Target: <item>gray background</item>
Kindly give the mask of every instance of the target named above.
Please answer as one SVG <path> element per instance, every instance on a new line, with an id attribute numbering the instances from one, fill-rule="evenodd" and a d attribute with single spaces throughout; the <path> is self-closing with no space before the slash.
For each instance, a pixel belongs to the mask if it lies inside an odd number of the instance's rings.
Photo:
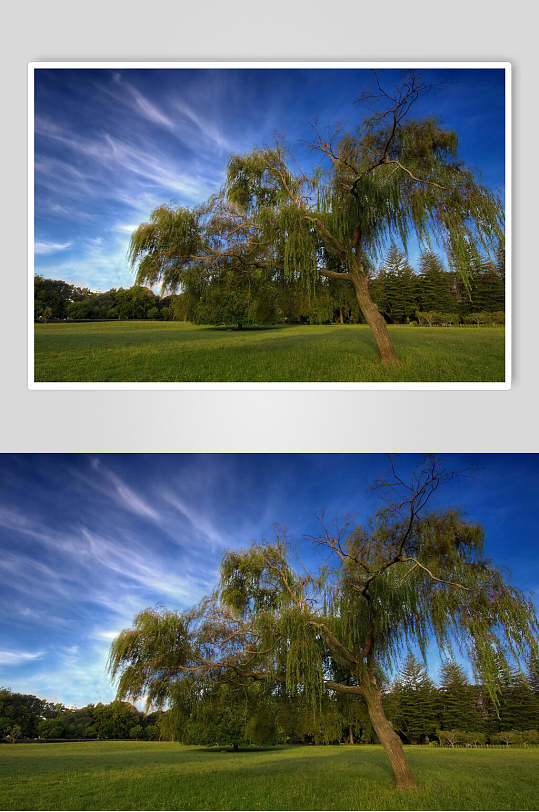
<path id="1" fill-rule="evenodd" d="M 455 0 L 448 4 L 408 0 L 384 2 L 289 0 L 261 3 L 236 0 L 197 3 L 97 0 L 91 3 L 49 1 L 12 3 L 3 18 L 1 92 L 3 123 L 0 133 L 2 145 L 2 310 L 0 321 L 4 391 L 0 403 L 0 452 L 127 451 L 539 451 L 538 411 L 539 231 L 536 197 L 539 147 L 537 18 L 532 3 L 515 0 L 510 3 Z M 27 390 L 26 140 L 27 62 L 43 60 L 191 60 L 510 60 L 513 70 L 513 389 L 506 391 L 33 391 Z"/>

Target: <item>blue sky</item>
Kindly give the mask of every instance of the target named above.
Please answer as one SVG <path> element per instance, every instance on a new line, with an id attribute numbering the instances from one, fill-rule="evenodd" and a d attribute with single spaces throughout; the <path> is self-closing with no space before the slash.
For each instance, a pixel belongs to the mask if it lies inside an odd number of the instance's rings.
<path id="1" fill-rule="evenodd" d="M 35 75 L 35 272 L 100 290 L 133 284 L 133 275 L 125 258 L 130 234 L 161 203 L 190 206 L 204 201 L 222 185 L 227 156 L 273 142 L 276 135 L 283 135 L 306 171 L 318 155 L 305 145 L 312 140 L 312 123 L 355 125 L 363 113 L 354 102 L 363 90 L 375 87 L 371 70 L 315 69 L 179 69 L 173 70 L 37 69 Z M 417 116 L 432 115 L 460 135 L 460 157 L 481 172 L 483 183 L 501 192 L 504 185 L 504 71 L 497 69 L 420 70 L 423 79 L 441 86 L 415 105 Z M 383 70 L 378 73 L 384 85 L 390 88 L 403 76 L 401 71 Z M 410 261 L 417 260 L 418 245 L 410 244 Z"/>
<path id="2" fill-rule="evenodd" d="M 317 514 L 324 509 L 328 519 L 353 513 L 360 522 L 371 514 L 375 496 L 366 489 L 375 478 L 388 475 L 389 465 L 385 455 L 147 455 L 0 455 L 0 573 L 0 686 L 75 705 L 112 700 L 114 693 L 105 669 L 110 640 L 144 607 L 158 605 L 173 609 L 188 609 L 216 586 L 220 556 L 225 549 L 246 547 L 252 540 L 273 539 L 276 524 L 286 528 L 290 541 L 298 545 L 303 562 L 312 563 L 319 549 L 304 537 L 317 533 Z M 539 582 L 537 543 L 539 532 L 539 455 L 440 455 L 446 469 L 469 470 L 467 477 L 445 485 L 438 493 L 433 506 L 461 505 L 470 519 L 482 523 L 486 531 L 486 555 L 511 571 L 513 584 L 526 591 L 537 589 Z M 420 455 L 395 455 L 397 467 L 405 476 L 422 460 Z M 439 662 L 433 649 L 428 663 L 435 679 Z"/>

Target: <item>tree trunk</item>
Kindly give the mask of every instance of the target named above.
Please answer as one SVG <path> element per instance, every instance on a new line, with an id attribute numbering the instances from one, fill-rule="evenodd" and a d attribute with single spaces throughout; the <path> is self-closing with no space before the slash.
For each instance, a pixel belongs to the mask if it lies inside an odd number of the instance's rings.
<path id="1" fill-rule="evenodd" d="M 398 790 L 404 790 L 417 787 L 415 779 L 405 756 L 400 738 L 393 728 L 386 716 L 382 706 L 382 694 L 375 686 L 371 686 L 364 694 L 371 722 L 380 742 L 386 751 L 395 779 Z"/>
<path id="2" fill-rule="evenodd" d="M 350 723 L 349 730 L 349 744 L 352 745 L 354 744 L 353 731 L 352 726 Z"/>
<path id="3" fill-rule="evenodd" d="M 343 313 L 343 311 L 342 306 L 339 310 L 339 320 L 341 325 L 344 324 Z"/>
<path id="4" fill-rule="evenodd" d="M 361 271 L 357 273 L 352 273 L 352 280 L 360 308 L 365 318 L 367 323 L 371 329 L 383 364 L 395 364 L 399 362 L 399 359 L 389 334 L 385 320 L 379 311 L 376 305 L 371 298 L 368 288 L 368 281 L 366 275 Z"/>

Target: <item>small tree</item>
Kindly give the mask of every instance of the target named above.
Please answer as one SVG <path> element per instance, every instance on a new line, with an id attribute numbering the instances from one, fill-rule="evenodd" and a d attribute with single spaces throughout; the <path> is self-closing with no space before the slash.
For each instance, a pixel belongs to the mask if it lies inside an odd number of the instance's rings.
<path id="1" fill-rule="evenodd" d="M 493 742 L 497 742 L 505 744 L 506 747 L 513 745 L 517 746 L 522 744 L 523 738 L 521 731 L 513 730 L 505 730 L 499 732 L 492 737 Z"/>
<path id="2" fill-rule="evenodd" d="M 382 703 L 381 676 L 397 659 L 404 645 L 417 644 L 423 651 L 431 638 L 445 652 L 456 638 L 496 703 L 499 674 L 497 663 L 508 655 L 524 658 L 537 650 L 537 621 L 532 603 L 506 581 L 503 572 L 483 557 L 483 532 L 480 526 L 469 523 L 454 509 L 439 511 L 426 509 L 433 493 L 453 475 L 442 470 L 436 460 L 430 459 L 406 482 L 393 467 L 390 479 L 377 485 L 387 497 L 369 523 L 355 528 L 346 523 L 330 528 L 321 520 L 321 534 L 312 540 L 333 558 L 333 565 L 314 573 L 296 573 L 290 564 L 287 544 L 282 539 L 223 555 L 219 590 L 189 614 L 145 609 L 135 620 L 133 628 L 122 632 L 111 646 L 110 665 L 112 674 L 119 676 L 118 696 L 148 696 L 148 702 L 163 699 L 186 677 L 222 680 L 226 674 L 242 684 L 250 680 L 281 684 L 285 692 L 317 707 L 326 690 L 360 697 L 366 703 L 371 723 L 390 761 L 398 788 L 416 786 L 400 740 L 386 716 Z"/>
<path id="3" fill-rule="evenodd" d="M 439 730 L 436 733 L 441 745 L 453 747 L 458 744 L 464 743 L 466 735 L 463 731 L 457 729 Z"/>

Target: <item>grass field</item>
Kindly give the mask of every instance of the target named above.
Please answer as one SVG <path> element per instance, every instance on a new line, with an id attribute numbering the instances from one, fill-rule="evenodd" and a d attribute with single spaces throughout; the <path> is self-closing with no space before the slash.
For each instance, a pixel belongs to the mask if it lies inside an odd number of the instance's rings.
<path id="1" fill-rule="evenodd" d="M 216 752 L 204 748 L 157 742 L 88 742 L 78 743 L 0 745 L 0 809 L 64 810 L 95 809 L 133 810 L 324 809 L 350 810 L 393 809 L 525 810 L 538 808 L 539 749 L 480 749 L 460 750 L 407 747 L 407 754 L 419 784 L 419 789 L 403 794 L 394 790 L 390 767 L 380 746 L 289 747 L 257 752 Z"/>
<path id="2" fill-rule="evenodd" d="M 106 322 L 102 323 L 39 324 L 35 326 L 35 382 L 352 382 L 436 381 L 441 382 L 495 382 L 504 380 L 504 328 L 416 328 L 408 326 L 393 326 L 389 328 L 401 360 L 398 366 L 382 367 L 369 327 L 362 325 L 284 326 L 272 328 L 237 331 L 173 322 Z"/>

